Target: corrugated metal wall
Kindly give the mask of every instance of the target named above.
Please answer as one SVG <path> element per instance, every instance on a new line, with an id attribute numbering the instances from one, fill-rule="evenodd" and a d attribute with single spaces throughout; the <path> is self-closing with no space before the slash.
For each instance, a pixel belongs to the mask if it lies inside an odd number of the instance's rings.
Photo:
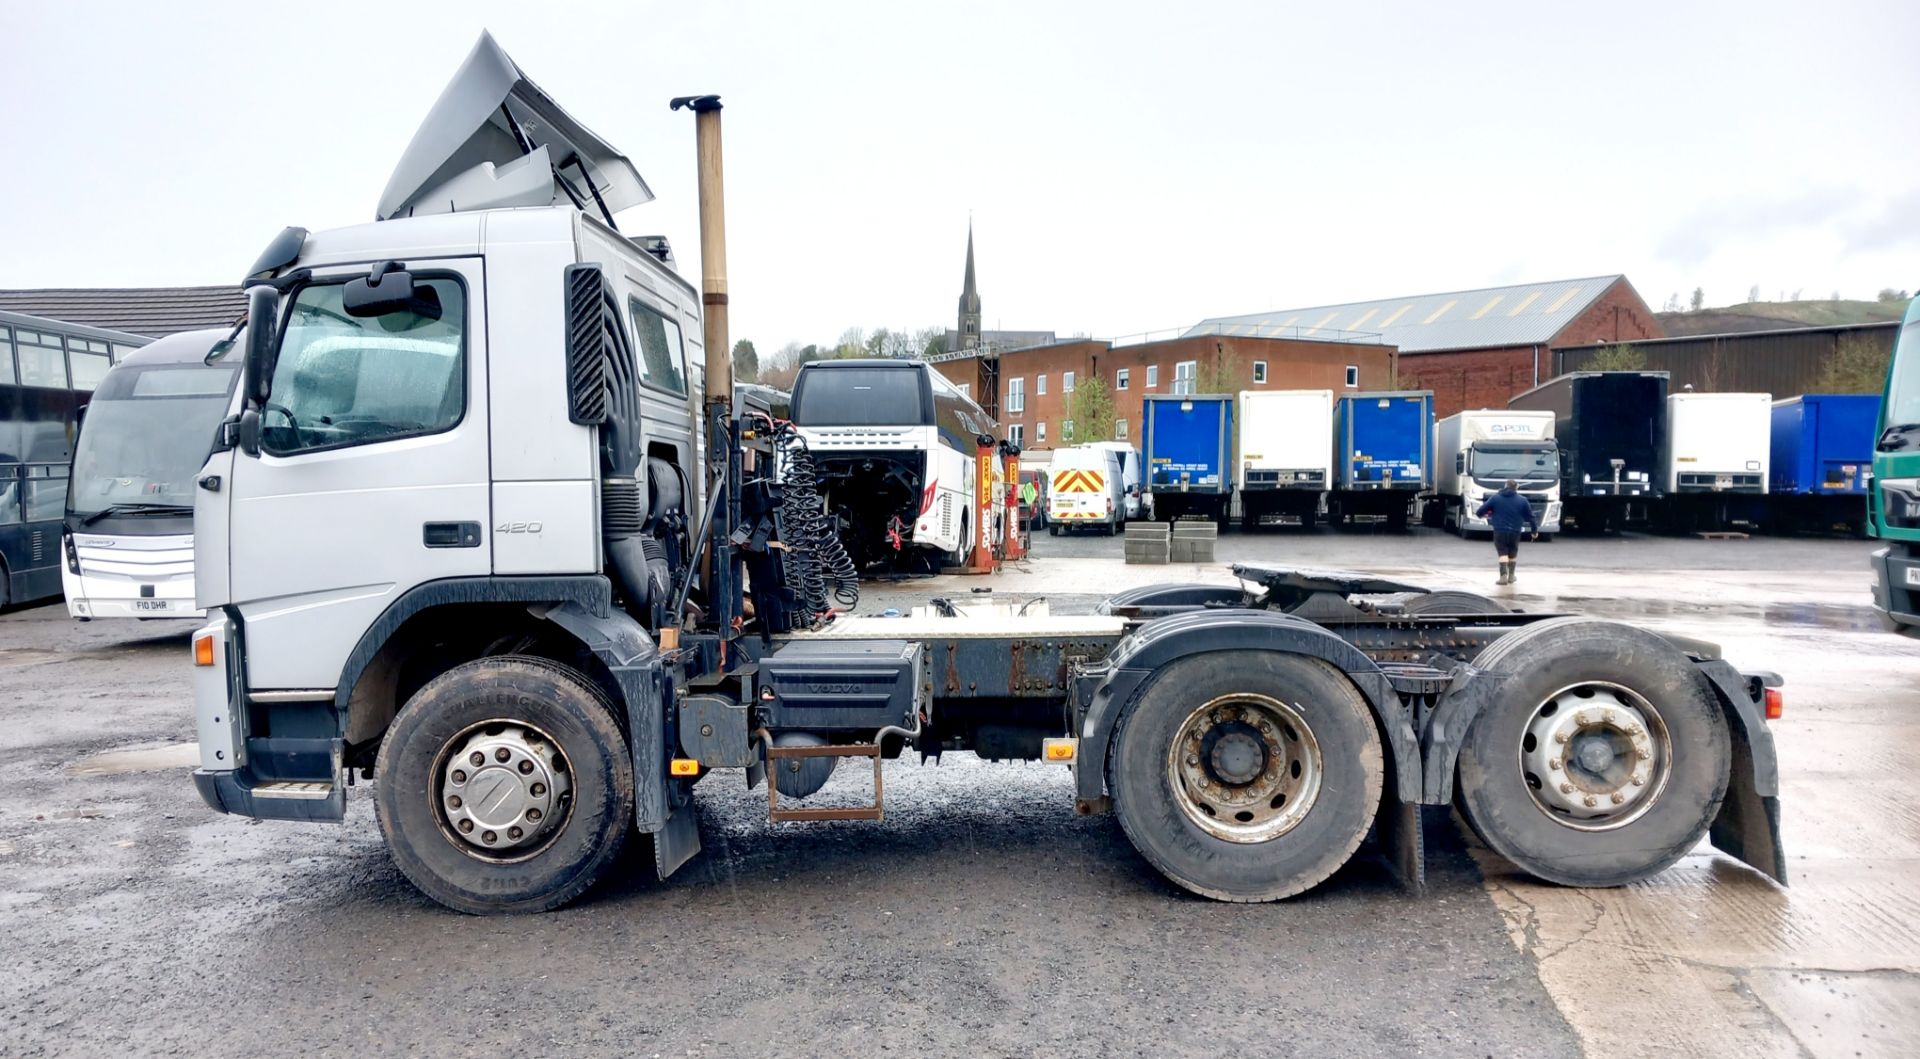
<path id="1" fill-rule="evenodd" d="M 1671 372 L 1671 392 L 1680 392 L 1689 384 L 1697 392 L 1766 392 L 1781 398 L 1819 391 L 1823 368 L 1843 343 L 1866 343 L 1883 356 L 1890 352 L 1898 323 L 1846 327 L 1816 328 L 1651 340 L 1631 343 L 1632 350 L 1644 357 L 1643 369 Z M 1611 346 L 1579 346 L 1552 350 L 1556 374 L 1588 369 L 1594 358 Z"/>

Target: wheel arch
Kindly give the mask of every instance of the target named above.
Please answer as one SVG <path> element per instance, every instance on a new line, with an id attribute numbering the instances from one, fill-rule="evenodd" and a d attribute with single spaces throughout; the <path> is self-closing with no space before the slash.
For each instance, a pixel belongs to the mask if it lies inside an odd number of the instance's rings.
<path id="1" fill-rule="evenodd" d="M 1108 660 L 1111 668 L 1084 698 L 1076 759 L 1076 797 L 1089 803 L 1106 795 L 1105 763 L 1120 715 L 1169 663 L 1196 655 L 1234 651 L 1267 651 L 1305 656 L 1326 662 L 1352 682 L 1369 705 L 1394 782 L 1397 801 L 1418 802 L 1421 792 L 1421 753 L 1408 710 L 1388 678 L 1370 658 L 1347 641 L 1304 619 L 1269 611 L 1212 610 L 1177 614 L 1146 623 L 1118 645 Z"/>

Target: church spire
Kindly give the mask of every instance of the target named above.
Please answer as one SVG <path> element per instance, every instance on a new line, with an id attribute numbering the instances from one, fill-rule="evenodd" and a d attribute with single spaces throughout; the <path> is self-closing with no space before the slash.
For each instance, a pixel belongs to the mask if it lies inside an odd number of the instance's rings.
<path id="1" fill-rule="evenodd" d="M 969 225 L 963 290 L 959 300 L 958 326 L 957 330 L 958 348 L 965 349 L 979 347 L 981 338 L 981 301 L 976 284 L 972 227 L 970 220 Z"/>

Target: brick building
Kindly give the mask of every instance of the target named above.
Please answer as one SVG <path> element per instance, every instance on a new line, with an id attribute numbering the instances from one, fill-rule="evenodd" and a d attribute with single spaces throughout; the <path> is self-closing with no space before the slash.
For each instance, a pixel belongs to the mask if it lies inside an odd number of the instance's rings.
<path id="1" fill-rule="evenodd" d="M 1069 404 L 1081 381 L 1097 377 L 1109 390 L 1115 406 L 1115 438 L 1137 442 L 1143 396 L 1199 392 L 1280 389 L 1374 390 L 1391 387 L 1395 350 L 1368 335 L 1306 339 L 1218 335 L 1189 335 L 1167 340 L 1118 346 L 1100 340 L 1075 340 L 1008 352 L 974 351 L 936 357 L 935 368 L 974 397 L 1000 423 L 1002 434 L 1036 453 L 1075 443 L 1069 424 Z"/>
<path id="2" fill-rule="evenodd" d="M 1433 390 L 1439 417 L 1470 408 L 1505 407 L 1507 399 L 1555 375 L 1552 348 L 1662 338 L 1666 331 L 1623 274 L 1286 310 L 1205 320 L 1188 335 L 1231 338 L 1267 335 L 1309 338 L 1332 329 L 1376 334 L 1379 341 L 1399 349 L 1397 388 Z"/>

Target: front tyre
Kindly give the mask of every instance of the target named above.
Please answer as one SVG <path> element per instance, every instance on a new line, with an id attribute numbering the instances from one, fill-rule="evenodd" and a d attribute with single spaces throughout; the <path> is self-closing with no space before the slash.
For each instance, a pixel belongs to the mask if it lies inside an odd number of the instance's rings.
<path id="1" fill-rule="evenodd" d="M 1651 876 L 1676 862 L 1703 839 L 1727 789 L 1732 755 L 1727 720 L 1693 664 L 1675 647 L 1654 634 L 1618 623 L 1584 618 L 1551 619 L 1510 633 L 1482 652 L 1473 664 L 1499 683 L 1499 697 L 1472 722 L 1458 761 L 1458 801 L 1470 824 L 1492 849 L 1535 877 L 1570 886 L 1615 887 Z"/>
<path id="2" fill-rule="evenodd" d="M 1317 885 L 1348 860 L 1370 827 L 1381 796 L 1384 759 L 1369 705 L 1346 677 L 1320 660 L 1277 652 L 1242 651 L 1197 655 L 1166 666 L 1123 712 L 1108 755 L 1107 778 L 1120 824 L 1135 848 L 1171 881 L 1195 893 L 1223 901 L 1260 902 L 1286 898 Z"/>
<path id="3" fill-rule="evenodd" d="M 376 811 L 393 859 L 404 875 L 429 897 L 450 908 L 473 914 L 538 912 L 564 906 L 588 889 L 617 857 L 632 828 L 634 784 L 631 760 L 610 702 L 579 672 L 538 657 L 500 656 L 461 664 L 429 682 L 406 703 L 385 735 L 377 761 Z"/>

